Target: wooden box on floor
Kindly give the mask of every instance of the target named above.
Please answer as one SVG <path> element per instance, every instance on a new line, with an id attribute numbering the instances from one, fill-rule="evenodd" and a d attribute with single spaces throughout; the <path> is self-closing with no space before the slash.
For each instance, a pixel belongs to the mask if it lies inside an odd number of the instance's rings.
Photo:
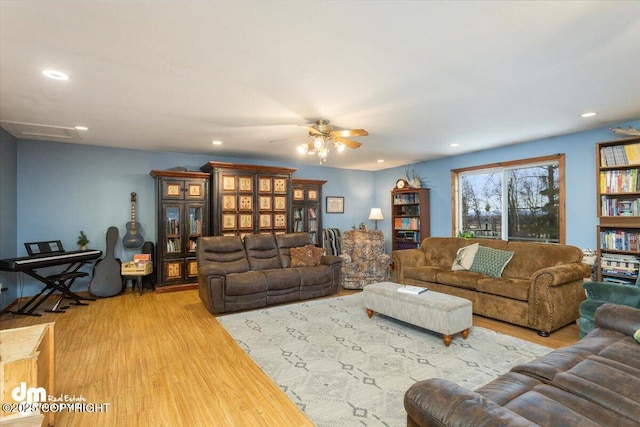
<path id="1" fill-rule="evenodd" d="M 0 331 L 0 383 L 2 387 L 2 403 L 12 404 L 17 402 L 10 396 L 13 389 L 20 386 L 22 381 L 26 383 L 26 388 L 43 387 L 46 391 L 46 396 L 55 395 L 54 384 L 54 322 L 32 326 L 5 330 Z M 12 414 L 0 411 L 0 423 L 4 426 L 41 426 L 54 425 L 54 411 L 44 414 L 36 413 L 31 416 L 24 416 L 16 413 Z"/>

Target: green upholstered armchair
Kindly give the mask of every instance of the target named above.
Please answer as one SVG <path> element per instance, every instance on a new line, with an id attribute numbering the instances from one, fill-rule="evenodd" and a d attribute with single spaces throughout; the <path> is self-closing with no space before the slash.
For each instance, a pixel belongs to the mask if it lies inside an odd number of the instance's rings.
<path id="1" fill-rule="evenodd" d="M 629 306 L 636 308 L 640 308 L 640 276 L 634 285 L 623 285 L 611 283 L 595 282 L 586 282 L 582 285 L 586 291 L 587 299 L 583 301 L 579 308 L 579 314 L 578 325 L 580 333 L 579 336 L 581 338 L 595 328 L 594 322 L 595 312 L 598 307 L 605 303 L 611 303 Z"/>

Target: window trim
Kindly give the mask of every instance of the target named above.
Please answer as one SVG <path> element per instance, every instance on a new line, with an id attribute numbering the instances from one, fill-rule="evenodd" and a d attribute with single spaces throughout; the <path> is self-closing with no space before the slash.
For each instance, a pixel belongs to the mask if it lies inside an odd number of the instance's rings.
<path id="1" fill-rule="evenodd" d="M 459 178 L 462 173 L 473 171 L 504 169 L 511 169 L 515 167 L 540 165 L 542 163 L 558 162 L 559 179 L 559 210 L 558 214 L 559 228 L 559 244 L 565 244 L 566 240 L 565 188 L 565 153 L 510 161 L 500 162 L 451 170 L 451 199 L 452 207 L 451 211 L 452 215 L 451 222 L 452 226 L 451 235 L 456 237 L 459 227 L 458 198 L 459 200 Z"/>

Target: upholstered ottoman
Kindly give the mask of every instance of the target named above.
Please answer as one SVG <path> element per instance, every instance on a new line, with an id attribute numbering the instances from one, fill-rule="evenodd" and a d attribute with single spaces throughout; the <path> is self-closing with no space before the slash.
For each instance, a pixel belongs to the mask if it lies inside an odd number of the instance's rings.
<path id="1" fill-rule="evenodd" d="M 470 300 L 428 290 L 420 294 L 412 294 L 401 292 L 397 289 L 404 286 L 390 282 L 382 282 L 365 286 L 363 290 L 363 304 L 370 319 L 375 312 L 442 334 L 444 345 L 449 346 L 454 334 L 461 332 L 463 338 L 466 339 L 472 324 L 472 305 Z"/>

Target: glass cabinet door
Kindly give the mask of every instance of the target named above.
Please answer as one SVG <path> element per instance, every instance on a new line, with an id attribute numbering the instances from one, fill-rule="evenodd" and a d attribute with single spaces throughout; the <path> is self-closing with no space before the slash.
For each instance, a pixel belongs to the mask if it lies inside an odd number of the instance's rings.
<path id="1" fill-rule="evenodd" d="M 304 228 L 304 208 L 300 207 L 295 207 L 293 210 L 293 220 L 294 222 L 293 227 L 293 231 L 296 232 L 301 232 L 305 231 Z"/>
<path id="2" fill-rule="evenodd" d="M 190 205 L 186 207 L 188 216 L 187 221 L 187 252 L 192 253 L 196 252 L 198 238 L 202 236 L 203 232 L 203 206 Z"/>
<path id="3" fill-rule="evenodd" d="M 165 238 L 164 249 L 166 254 L 177 254 L 182 252 L 181 220 L 182 212 L 182 207 L 179 205 L 166 205 L 164 209 L 165 233 Z"/>

